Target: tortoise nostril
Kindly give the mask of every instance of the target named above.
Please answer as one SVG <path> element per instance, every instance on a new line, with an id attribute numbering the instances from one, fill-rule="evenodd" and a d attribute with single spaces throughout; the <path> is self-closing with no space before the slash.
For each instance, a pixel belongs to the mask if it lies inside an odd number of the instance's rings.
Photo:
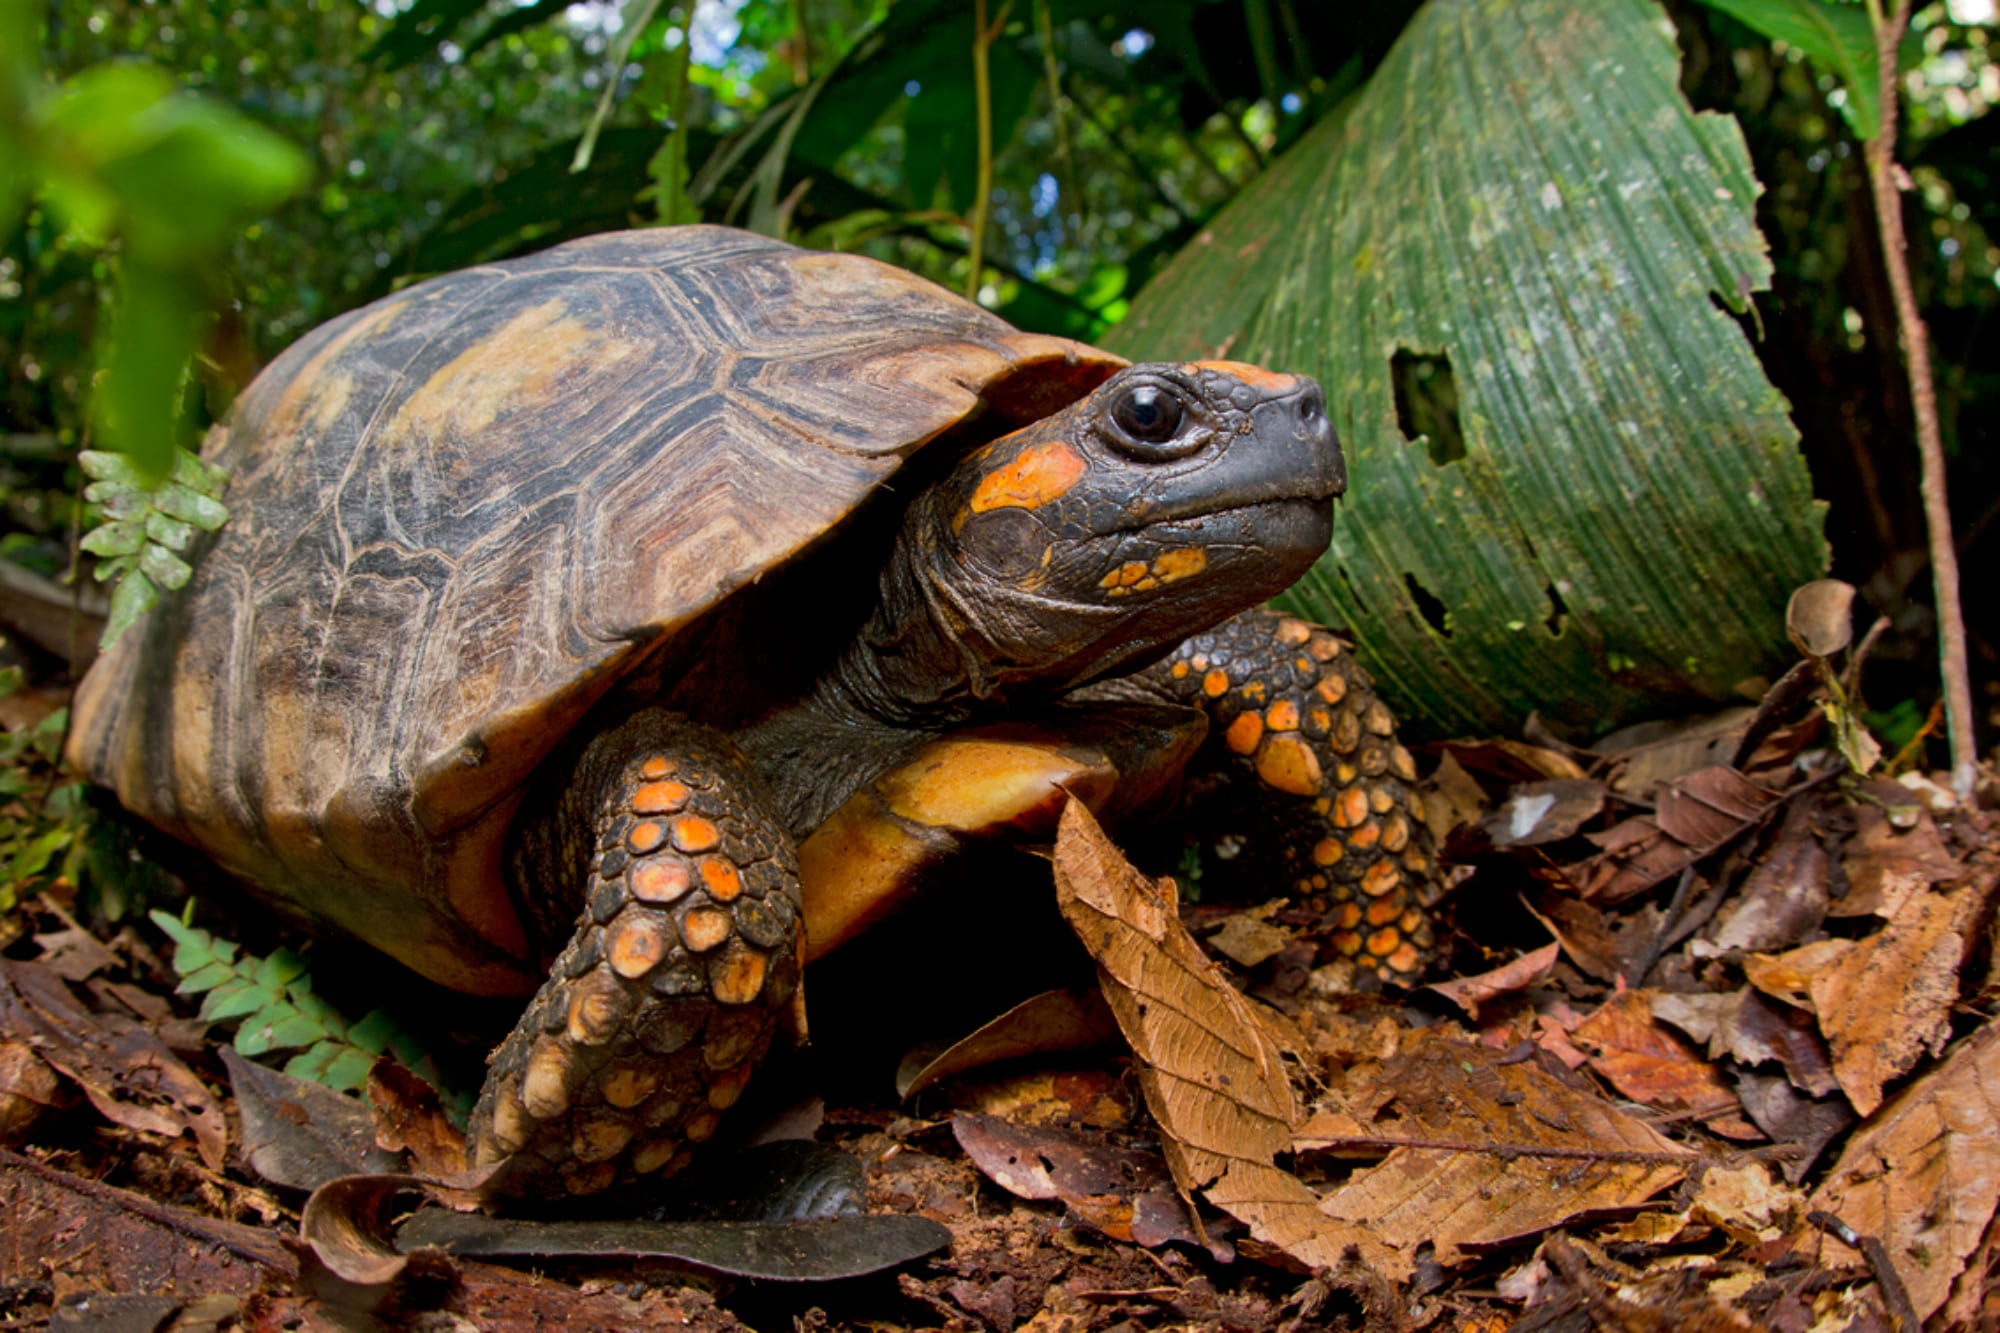
<path id="1" fill-rule="evenodd" d="M 1313 392 L 1302 395 L 1297 409 L 1300 420 L 1307 425 L 1314 425 L 1324 416 L 1324 402 L 1321 393 Z"/>

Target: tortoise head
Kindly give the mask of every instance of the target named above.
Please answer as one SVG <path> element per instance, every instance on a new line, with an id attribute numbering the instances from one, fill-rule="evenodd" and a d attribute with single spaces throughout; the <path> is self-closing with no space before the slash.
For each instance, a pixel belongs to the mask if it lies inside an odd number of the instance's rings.
<path id="1" fill-rule="evenodd" d="M 871 636 L 873 651 L 927 658 L 976 698 L 1065 688 L 1139 667 L 1189 636 L 1284 590 L 1324 552 L 1331 536 L 1332 500 L 1346 488 L 1343 458 L 1316 381 L 1227 362 L 1132 365 L 1064 410 L 973 452 L 912 504 L 885 582 L 880 616 L 905 628 Z M 919 674 L 891 668 L 904 686 Z"/>

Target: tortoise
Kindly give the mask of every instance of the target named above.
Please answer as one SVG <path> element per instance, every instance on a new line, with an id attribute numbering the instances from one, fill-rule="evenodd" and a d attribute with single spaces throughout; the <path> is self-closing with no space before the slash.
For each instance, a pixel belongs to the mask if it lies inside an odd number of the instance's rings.
<path id="1" fill-rule="evenodd" d="M 78 692 L 70 759 L 135 813 L 200 849 L 271 902 L 355 936 L 449 988 L 527 1000 L 523 1017 L 494 1054 L 470 1134 L 493 1197 L 582 1195 L 678 1170 L 714 1129 L 777 1030 L 801 1028 L 799 972 L 980 837 L 1045 838 L 1068 793 L 1111 811 L 1168 808 L 1191 753 L 1256 798 L 1289 885 L 1364 979 L 1408 980 L 1425 963 L 1432 864 L 1408 752 L 1341 639 L 1261 608 L 1325 550 L 1345 465 L 1317 383 L 1228 361 L 1139 365 L 1061 338 L 1029 334 L 901 269 L 719 227 L 608 233 L 425 281 L 320 327 L 263 370 L 204 448 L 232 476 L 231 517 L 193 573 L 95 665 Z M 1171 702 L 1173 722 L 1148 730 L 1119 709 Z"/>

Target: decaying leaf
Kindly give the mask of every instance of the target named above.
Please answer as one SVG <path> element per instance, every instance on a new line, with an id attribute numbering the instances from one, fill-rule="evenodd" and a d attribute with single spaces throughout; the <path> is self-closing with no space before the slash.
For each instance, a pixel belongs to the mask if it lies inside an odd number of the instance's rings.
<path id="1" fill-rule="evenodd" d="M 1572 1032 L 1575 1040 L 1592 1052 L 1592 1067 L 1628 1098 L 1670 1112 L 1692 1112 L 1717 1132 L 1732 1138 L 1761 1139 L 1759 1132 L 1735 1113 L 1737 1098 L 1714 1066 L 1696 1055 L 1686 1044 L 1655 1021 L 1646 991 L 1624 991 L 1614 995 Z"/>
<path id="2" fill-rule="evenodd" d="M 1655 815 L 1630 818 L 1604 832 L 1588 835 L 1603 851 L 1574 870 L 1581 881 L 1585 898 L 1614 905 L 1642 893 L 1705 857 L 1757 821 L 1783 796 L 1753 783 L 1726 765 L 1703 768 L 1659 788 Z"/>
<path id="3" fill-rule="evenodd" d="M 1809 984 L 1813 1006 L 1830 1047 L 1836 1076 L 1855 1107 L 1866 1117 L 1880 1105 L 1882 1085 L 1910 1069 L 1927 1048 L 1936 1053 L 1945 1043 L 1950 1010 L 1957 997 L 1957 973 L 1966 948 L 1961 926 L 1980 898 L 1969 890 L 1949 895 L 1929 891 L 1910 899 L 1881 932 L 1855 943 L 1842 965 L 1813 974 Z"/>
<path id="4" fill-rule="evenodd" d="M 1850 885 L 1847 894 L 1830 908 L 1835 916 L 1876 915 L 1891 919 L 1910 898 L 1931 885 L 1956 880 L 1967 871 L 1945 848 L 1929 813 L 1914 803 L 1907 807 L 1908 826 L 1899 828 L 1885 809 L 1873 804 L 1857 803 L 1857 830 L 1847 845 L 1843 861 Z M 1883 786 L 1895 792 L 1894 784 L 1870 784 Z"/>
<path id="5" fill-rule="evenodd" d="M 1778 1000 L 1808 1010 L 1815 1010 L 1812 986 L 1816 977 L 1841 970 L 1848 966 L 1847 956 L 1858 946 L 1854 940 L 1827 939 L 1813 942 L 1779 955 L 1753 954 L 1744 959 L 1742 965 L 1746 979 L 1758 990 Z"/>
<path id="6" fill-rule="evenodd" d="M 1827 914 L 1830 865 L 1827 855 L 1811 830 L 1811 806 L 1801 801 L 1791 809 L 1773 846 L 1750 874 L 1738 898 L 1711 934 L 1716 949 L 1766 952 L 1788 948 L 1816 931 Z"/>
<path id="7" fill-rule="evenodd" d="M 1574 835 L 1585 823 L 1601 811 L 1605 801 L 1605 785 L 1589 779 L 1557 779 L 1514 786 L 1501 806 L 1482 822 L 1496 847 L 1537 846 L 1560 841 Z"/>
<path id="8" fill-rule="evenodd" d="M 1425 987 L 1459 1004 L 1473 1020 L 1477 1022 L 1480 1003 L 1521 989 L 1544 977 L 1556 962 L 1563 946 L 1558 941 L 1523 955 L 1500 967 L 1476 976 L 1457 978 Z"/>
<path id="9" fill-rule="evenodd" d="M 1381 1268 L 1395 1279 L 1409 1276 L 1418 1246 L 1432 1242 L 1439 1264 L 1458 1261 L 1464 1248 L 1521 1237 L 1560 1224 L 1579 1213 L 1636 1205 L 1679 1180 L 1696 1156 L 1592 1094 L 1568 1088 L 1530 1060 L 1513 1061 L 1486 1047 L 1424 1033 L 1369 1079 L 1335 1091 L 1326 1114 L 1318 1113 L 1298 1132 L 1298 1148 L 1355 1147 L 1352 1126 L 1359 1123 L 1374 1144 L 1410 1143 L 1329 1193 L 1321 1206 L 1331 1218 L 1365 1229 L 1392 1252 Z"/>
<path id="10" fill-rule="evenodd" d="M 227 1158 L 228 1124 L 208 1089 L 147 1027 L 120 1014 L 94 1014 L 81 1006 L 58 975 L 41 965 L 0 959 L 0 1035 L 30 1044 L 52 1068 L 76 1084 L 101 1115 L 128 1128 L 169 1137 L 190 1133 L 204 1165 L 219 1171 Z"/>
<path id="11" fill-rule="evenodd" d="M 952 1116 L 953 1136 L 985 1176 L 1019 1197 L 1038 1200 L 1061 1199 L 1077 1217 L 1106 1235 L 1152 1248 L 1171 1241 L 1201 1245 L 1186 1205 L 1169 1175 L 1164 1159 L 1152 1154 L 1108 1147 L 1063 1130 L 1019 1126 L 999 1118 L 962 1113 Z"/>
<path id="12" fill-rule="evenodd" d="M 1927 1317 L 1944 1302 L 1968 1255 L 1978 1247 L 2000 1201 L 2000 1028 L 1990 1022 L 1962 1042 L 1940 1063 L 1883 1106 L 1848 1143 L 1829 1177 L 1812 1196 L 1812 1206 L 1832 1213 L 1858 1232 L 1882 1239 L 1920 1317 Z M 1835 1239 L 1815 1234 L 1799 1242 L 1831 1263 L 1860 1263 L 1861 1258 Z"/>
<path id="13" fill-rule="evenodd" d="M 402 1161 L 377 1147 L 370 1109 L 358 1099 L 251 1061 L 224 1045 L 219 1054 L 229 1073 L 243 1129 L 242 1155 L 249 1167 L 265 1180 L 283 1187 L 311 1190 L 341 1176 L 399 1170 Z"/>
<path id="14" fill-rule="evenodd" d="M 435 1180 L 458 1180 L 470 1170 L 464 1134 L 447 1118 L 435 1089 L 388 1056 L 378 1058 L 368 1073 L 367 1095 L 374 1114 L 374 1140 L 388 1152 L 407 1152 L 413 1170 Z"/>

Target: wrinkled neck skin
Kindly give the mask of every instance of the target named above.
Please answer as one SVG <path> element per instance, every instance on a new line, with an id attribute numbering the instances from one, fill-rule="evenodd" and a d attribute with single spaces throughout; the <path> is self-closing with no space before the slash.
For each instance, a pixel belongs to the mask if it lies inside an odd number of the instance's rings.
<path id="1" fill-rule="evenodd" d="M 988 708 L 1029 696 L 1051 697 L 1070 684 L 1070 653 L 1055 661 L 1027 662 L 1009 648 L 1006 626 L 1077 621 L 1081 643 L 1091 644 L 1091 621 L 1117 617 L 998 586 L 971 586 L 939 539 L 941 501 L 920 497 L 882 575 L 880 596 L 869 619 L 805 698 L 738 736 L 795 834 L 802 835 L 913 744 L 963 725 Z M 1099 646 L 1095 663 L 1102 671 L 1122 664 Z"/>

